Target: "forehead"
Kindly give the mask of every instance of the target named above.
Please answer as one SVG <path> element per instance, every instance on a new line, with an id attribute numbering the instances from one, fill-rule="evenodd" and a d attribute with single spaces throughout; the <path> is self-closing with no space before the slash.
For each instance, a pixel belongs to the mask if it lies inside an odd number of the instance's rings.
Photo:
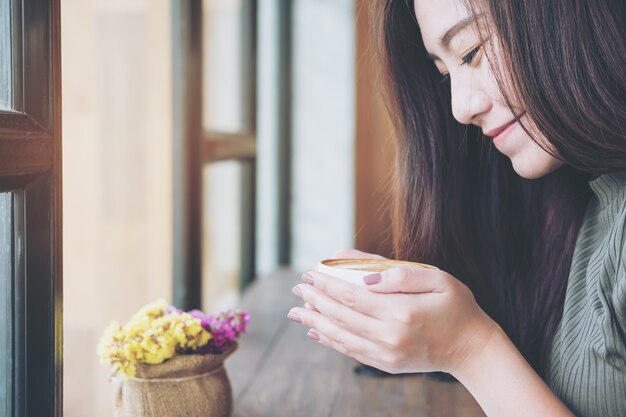
<path id="1" fill-rule="evenodd" d="M 417 19 L 425 45 L 429 49 L 437 46 L 442 35 L 450 28 L 459 21 L 468 17 L 469 12 L 460 0 L 414 0 L 414 6 Z"/>

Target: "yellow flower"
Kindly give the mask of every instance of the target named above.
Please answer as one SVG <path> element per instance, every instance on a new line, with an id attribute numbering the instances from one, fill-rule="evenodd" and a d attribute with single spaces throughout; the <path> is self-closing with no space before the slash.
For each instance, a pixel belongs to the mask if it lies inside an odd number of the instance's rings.
<path id="1" fill-rule="evenodd" d="M 105 330 L 104 334 L 99 343 L 97 352 L 101 362 L 111 364 L 113 374 L 120 374 L 126 378 L 136 376 L 136 363 L 159 364 L 170 358 L 178 352 L 183 353 L 190 350 L 194 350 L 207 344 L 212 337 L 202 326 L 200 320 L 186 313 L 165 313 L 167 305 L 164 299 L 144 306 L 123 326 L 116 322 L 112 322 Z"/>
<path id="2" fill-rule="evenodd" d="M 142 307 L 139 311 L 134 317 L 147 317 L 152 320 L 159 317 L 163 316 L 167 307 L 166 301 L 161 299 Z"/>

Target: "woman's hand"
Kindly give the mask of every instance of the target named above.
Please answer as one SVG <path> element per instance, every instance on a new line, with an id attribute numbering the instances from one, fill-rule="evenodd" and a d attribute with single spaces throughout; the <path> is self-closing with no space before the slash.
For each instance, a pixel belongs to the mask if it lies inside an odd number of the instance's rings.
<path id="1" fill-rule="evenodd" d="M 442 371 L 451 373 L 468 389 L 489 416 L 512 416 L 543 415 L 573 417 L 572 413 L 551 390 L 527 362 L 500 327 L 479 308 L 468 288 L 452 276 L 440 270 L 401 267 L 368 276 L 363 286 L 354 285 L 316 271 L 310 271 L 302 276 L 304 283 L 293 288 L 294 293 L 305 301 L 305 308 L 293 308 L 287 317 L 312 328 L 307 335 L 323 344 L 367 364 L 391 373 Z M 360 258 L 370 254 L 348 251 L 338 256 Z"/>
<path id="2" fill-rule="evenodd" d="M 391 373 L 443 371 L 452 373 L 466 361 L 479 354 L 490 338 L 497 326 L 477 305 L 471 292 L 466 286 L 444 271 L 427 269 L 400 267 L 369 276 L 365 280 L 369 285 L 357 286 L 316 271 L 307 272 L 301 277 L 305 283 L 295 286 L 292 292 L 303 299 L 307 308 L 293 308 L 288 315 L 290 319 L 310 327 L 309 337 L 325 345 L 354 358 L 361 362 Z"/>

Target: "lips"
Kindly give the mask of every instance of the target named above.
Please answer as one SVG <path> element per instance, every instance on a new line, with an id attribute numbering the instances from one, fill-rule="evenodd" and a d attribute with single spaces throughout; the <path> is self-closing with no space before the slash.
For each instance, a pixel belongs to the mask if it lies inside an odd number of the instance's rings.
<path id="1" fill-rule="evenodd" d="M 497 137 L 499 134 L 503 132 L 514 124 L 524 116 L 526 112 L 524 110 L 518 117 L 511 120 L 504 124 L 500 125 L 500 127 L 492 129 L 487 131 L 483 130 L 484 135 L 493 138 Z"/>
<path id="2" fill-rule="evenodd" d="M 518 120 L 514 119 L 495 129 L 493 129 L 489 131 L 484 132 L 485 135 L 489 137 L 494 138 L 504 131 L 512 125 Z"/>

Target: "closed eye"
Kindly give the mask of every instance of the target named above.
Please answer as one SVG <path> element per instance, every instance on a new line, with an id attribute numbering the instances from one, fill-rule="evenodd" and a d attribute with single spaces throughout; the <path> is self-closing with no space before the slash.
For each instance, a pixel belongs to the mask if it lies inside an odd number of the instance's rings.
<path id="1" fill-rule="evenodd" d="M 465 64 L 471 64 L 473 60 L 479 52 L 482 45 L 477 46 L 462 57 L 462 65 Z"/>
<path id="2" fill-rule="evenodd" d="M 471 50 L 461 58 L 461 65 L 465 65 L 470 64 L 472 63 L 474 59 L 480 51 L 482 44 L 477 46 Z M 450 81 L 450 77 L 449 73 L 445 73 L 447 74 L 442 74 L 442 75 L 438 81 L 438 84 L 444 84 L 449 82 Z"/>

